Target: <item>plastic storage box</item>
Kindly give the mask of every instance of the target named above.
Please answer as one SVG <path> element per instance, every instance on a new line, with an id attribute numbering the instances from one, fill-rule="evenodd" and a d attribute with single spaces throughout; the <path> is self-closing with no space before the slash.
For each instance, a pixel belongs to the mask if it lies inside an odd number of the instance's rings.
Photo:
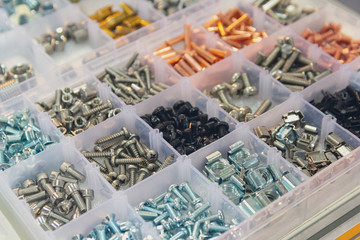
<path id="1" fill-rule="evenodd" d="M 166 18 L 145 0 L 123 1 L 133 6 L 141 16 L 154 23 L 117 40 L 112 40 L 98 28 L 97 23 L 86 17 L 105 5 L 113 3 L 118 6 L 120 2 L 84 0 L 77 4 L 66 3 L 65 7 L 32 23 L 10 30 L 13 26 L 7 25 L 8 31 L 0 33 L 0 47 L 3 53 L 0 61 L 11 64 L 21 60 L 31 61 L 36 71 L 35 77 L 11 88 L 0 91 L 0 110 L 5 112 L 25 106 L 37 113 L 42 128 L 56 139 L 59 143 L 1 173 L 0 195 L 4 202 L 1 209 L 21 237 L 28 239 L 68 239 L 78 233 L 86 234 L 108 214 L 115 213 L 121 220 L 133 220 L 139 223 L 143 236 L 149 235 L 156 239 L 160 238 L 151 223 L 147 223 L 133 210 L 140 202 L 166 191 L 169 185 L 188 181 L 192 188 L 212 204 L 212 209 L 222 209 L 227 220 L 235 218 L 241 223 L 222 235 L 219 239 L 279 239 L 294 228 L 310 218 L 345 194 L 352 191 L 360 182 L 358 175 L 360 168 L 360 140 L 347 130 L 337 124 L 335 120 L 319 111 L 308 102 L 317 97 L 321 89 L 335 92 L 351 84 L 360 85 L 360 75 L 356 71 L 360 66 L 359 58 L 347 65 L 343 65 L 322 51 L 319 47 L 308 42 L 299 35 L 305 27 L 317 28 L 324 22 L 333 20 L 347 24 L 354 22 L 343 14 L 331 16 L 334 6 L 326 1 L 317 1 L 318 11 L 288 26 L 283 27 L 258 9 L 253 8 L 250 1 L 203 0 Z M 246 147 L 261 155 L 261 161 L 274 164 L 282 169 L 292 172 L 301 180 L 301 184 L 254 215 L 249 217 L 223 195 L 218 185 L 209 181 L 201 172 L 207 155 L 217 150 L 224 154 L 229 145 L 239 140 L 244 141 Z M 37 224 L 25 202 L 17 199 L 11 189 L 28 177 L 33 178 L 38 172 L 56 169 L 65 160 L 71 162 L 87 176 L 87 185 L 95 190 L 95 199 L 91 210 L 53 232 L 46 232 Z M 319 128 L 321 144 L 329 132 L 334 132 L 356 149 L 310 178 L 306 176 L 281 156 L 275 148 L 271 148 L 254 135 L 253 129 L 259 125 L 270 127 L 279 122 L 282 115 L 290 110 L 302 110 L 308 123 Z M 79 151 L 91 148 L 94 140 L 125 126 L 139 135 L 142 140 L 158 151 L 161 162 L 169 154 L 174 153 L 176 160 L 172 165 L 128 189 L 117 191 L 100 175 L 99 169 L 85 159 Z M 162 138 L 162 134 L 148 126 L 140 117 L 161 105 L 170 106 L 179 99 L 188 101 L 210 116 L 229 123 L 231 132 L 215 142 L 187 156 L 181 156 Z M 56 89 L 77 85 L 82 82 L 96 86 L 101 99 L 110 99 L 122 112 L 74 137 L 64 137 L 52 124 L 49 116 L 38 111 L 33 103 L 53 97 Z M 298 93 L 292 93 L 266 71 L 251 62 L 260 49 L 267 53 L 275 46 L 277 37 L 282 35 L 293 36 L 297 47 L 322 68 L 332 68 L 334 72 Z M 189 78 L 183 78 L 152 52 L 160 43 L 182 33 L 184 22 L 192 25 L 193 41 L 231 51 L 232 55 Z M 105 67 L 122 68 L 134 52 L 139 52 L 141 61 L 150 65 L 155 77 L 155 82 L 167 82 L 171 87 L 134 106 L 127 105 L 115 95 L 107 85 L 100 82 L 96 77 Z M 210 99 L 201 92 L 223 81 L 230 81 L 232 74 L 241 71 L 247 72 L 260 92 L 255 98 L 237 102 L 246 104 L 254 110 L 259 106 L 262 100 L 269 99 L 273 102 L 272 109 L 247 123 L 239 123 L 223 110 L 214 99 Z M 268 30 L 269 37 L 237 51 L 220 40 L 218 36 L 202 28 L 202 24 L 219 11 L 225 11 L 234 5 L 253 16 L 256 28 Z M 62 60 L 52 58 L 45 53 L 41 46 L 33 42 L 33 38 L 58 26 L 76 20 L 86 20 L 89 28 L 89 45 L 85 48 L 70 48 L 64 54 Z M 324 21 L 311 27 L 312 21 Z M 75 69 L 63 72 L 69 66 Z"/>

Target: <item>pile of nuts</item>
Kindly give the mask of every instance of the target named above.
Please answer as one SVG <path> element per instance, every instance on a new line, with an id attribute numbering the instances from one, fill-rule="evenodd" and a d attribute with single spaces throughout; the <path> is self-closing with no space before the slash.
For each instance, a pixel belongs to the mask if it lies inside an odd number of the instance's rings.
<path id="1" fill-rule="evenodd" d="M 99 27 L 112 38 L 116 39 L 128 34 L 142 27 L 150 24 L 150 22 L 145 20 L 138 16 L 135 10 L 125 3 L 120 4 L 123 11 L 112 10 L 113 5 L 106 6 L 96 11 L 96 13 L 90 16 L 90 18 L 99 22 Z"/>
<path id="2" fill-rule="evenodd" d="M 343 139 L 333 132 L 328 135 L 325 140 L 325 150 L 318 150 L 319 133 L 316 127 L 306 123 L 304 115 L 301 111 L 297 110 L 298 111 L 291 111 L 283 115 L 280 123 L 268 129 L 263 126 L 258 126 L 254 131 L 259 138 L 269 145 L 275 147 L 281 151 L 284 158 L 285 158 L 309 177 L 315 174 L 332 163 L 352 152 L 353 148 L 347 144 Z"/>
<path id="3" fill-rule="evenodd" d="M 66 136 L 73 136 L 82 133 L 87 129 L 107 119 L 112 117 L 121 112 L 121 109 L 115 108 L 110 100 L 107 100 L 104 104 L 101 98 L 97 97 L 97 91 L 96 87 L 91 86 L 86 83 L 84 83 L 72 88 L 57 89 L 55 92 L 55 97 L 41 103 L 36 103 L 37 107 L 42 111 L 48 113 L 51 117 L 53 124 L 58 128 L 60 132 Z"/>
<path id="4" fill-rule="evenodd" d="M 295 47 L 293 38 L 290 36 L 280 36 L 277 41 L 278 43 L 272 51 L 271 51 L 267 57 L 263 52 L 259 51 L 254 61 L 254 63 L 264 68 L 269 70 L 272 76 L 284 84 L 288 88 L 292 91 L 300 91 L 323 78 L 332 73 L 332 70 L 329 68 L 321 72 L 316 70 L 313 61 L 302 55 L 301 50 Z"/>
<path id="5" fill-rule="evenodd" d="M 85 21 L 78 23 L 72 23 L 68 24 L 65 28 L 59 27 L 52 33 L 44 34 L 38 42 L 44 47 L 46 53 L 50 55 L 56 52 L 63 52 L 65 49 L 65 44 L 71 40 L 73 40 L 77 43 L 81 43 L 85 42 L 88 38 L 88 31 L 86 26 L 87 22 Z"/>
<path id="6" fill-rule="evenodd" d="M 359 107 L 360 99 L 360 92 L 349 85 L 347 88 L 332 94 L 328 92 L 323 93 L 323 97 L 319 102 L 312 101 L 311 103 L 320 110 L 326 114 L 331 114 L 336 120 L 339 124 L 350 131 L 358 137 L 360 137 L 360 105 Z"/>
<path id="7" fill-rule="evenodd" d="M 82 153 L 90 162 L 94 162 L 100 169 L 101 173 L 108 182 L 111 183 L 114 188 L 118 190 L 122 187 L 130 187 L 140 182 L 150 175 L 160 171 L 174 162 L 174 155 L 169 155 L 162 164 L 158 159 L 158 152 L 150 148 L 145 144 L 140 142 L 139 136 L 128 131 L 126 127 L 122 127 L 121 130 L 110 135 L 100 138 L 95 141 L 94 152 L 82 151 Z M 103 159 L 100 163 L 99 158 Z"/>
<path id="8" fill-rule="evenodd" d="M 296 1 L 284 0 L 257 0 L 255 1 L 254 1 L 253 5 L 260 8 L 270 16 L 276 20 L 280 23 L 284 25 L 287 25 L 292 23 L 305 16 L 317 11 L 317 8 L 315 8 L 308 6 L 304 6 L 302 9 L 298 4 L 294 3 Z"/>
<path id="9" fill-rule="evenodd" d="M 42 134 L 41 130 L 37 125 L 34 118 L 27 108 L 21 111 L 17 111 L 11 115 L 7 116 L 3 115 L 0 116 L 0 124 L 1 128 L 0 135 L 0 170 L 4 170 L 44 150 L 55 143 L 51 140 L 49 136 Z"/>
<path id="10" fill-rule="evenodd" d="M 236 7 L 229 9 L 224 15 L 220 12 L 212 17 L 212 18 L 202 26 L 209 31 L 217 33 L 221 38 L 223 40 L 231 46 L 237 49 L 240 49 L 253 43 L 258 42 L 267 37 L 267 34 L 265 30 L 258 32 L 256 28 L 252 26 L 253 20 L 247 13 L 244 13 Z"/>
<path id="11" fill-rule="evenodd" d="M 210 180 L 219 184 L 224 194 L 242 210 L 246 215 L 250 216 L 254 214 L 294 188 L 301 183 L 293 174 L 287 171 L 281 171 L 278 167 L 273 164 L 265 165 L 259 161 L 257 153 L 253 154 L 245 147 L 243 141 L 239 141 L 229 146 L 227 155 L 227 159 L 223 158 L 219 151 L 214 152 L 206 157 L 206 163 L 203 172 Z"/>
<path id="12" fill-rule="evenodd" d="M 206 49 L 206 46 L 198 46 L 195 42 L 191 40 L 191 28 L 190 24 L 184 24 L 184 33 L 169 40 L 165 41 L 165 43 L 160 44 L 158 48 L 153 52 L 154 55 L 160 57 L 164 60 L 166 60 L 166 63 L 171 66 L 181 75 L 185 77 L 190 76 L 204 70 L 204 69 L 217 62 L 231 55 L 229 51 L 216 48 L 211 48 Z M 184 41 L 184 49 L 176 50 L 172 47 Z"/>
<path id="13" fill-rule="evenodd" d="M 146 122 L 152 127 L 163 133 L 163 138 L 168 142 L 181 154 L 186 154 L 188 155 L 205 146 L 213 142 L 229 133 L 229 125 L 227 122 L 221 121 L 216 117 L 208 118 L 208 115 L 204 113 L 197 107 L 193 107 L 190 102 L 179 100 L 171 107 L 166 107 L 161 106 L 156 108 L 151 114 L 147 114 L 141 117 Z"/>
<path id="14" fill-rule="evenodd" d="M 265 99 L 261 104 L 257 110 L 252 115 L 252 109 L 247 106 L 238 106 L 234 103 L 239 96 L 246 98 L 256 95 L 258 91 L 256 86 L 251 85 L 251 83 L 247 74 L 248 73 L 235 73 L 232 77 L 231 84 L 224 82 L 213 87 L 213 89 L 209 92 L 208 90 L 204 90 L 204 94 L 212 98 L 217 99 L 223 109 L 229 113 L 232 117 L 241 122 L 247 122 L 264 113 L 270 108 L 272 103 L 269 99 Z"/>
<path id="15" fill-rule="evenodd" d="M 142 235 L 140 230 L 132 221 L 127 221 L 115 220 L 115 214 L 112 214 L 105 217 L 102 223 L 93 228 L 86 238 L 87 239 L 105 240 L 106 239 L 122 239 L 143 240 Z M 85 239 L 82 234 L 78 234 L 74 236 L 73 235 L 72 240 L 81 240 Z"/>
<path id="16" fill-rule="evenodd" d="M 22 64 L 22 63 L 14 66 L 9 69 L 3 64 L 0 64 L 0 90 L 6 89 L 14 85 L 22 82 L 34 76 L 34 70 L 31 64 Z"/>
<path id="17" fill-rule="evenodd" d="M 149 65 L 145 64 L 141 64 L 140 59 L 138 59 L 138 53 L 134 53 L 133 55 L 125 65 L 124 69 L 120 69 L 116 70 L 110 67 L 105 68 L 105 71 L 99 74 L 97 77 L 99 80 L 107 84 L 115 94 L 123 100 L 126 104 L 130 105 L 134 105 L 168 88 L 169 86 L 163 83 L 154 83 L 153 80 L 154 77 L 152 73 Z"/>
<path id="18" fill-rule="evenodd" d="M 218 236 L 230 229 L 231 225 L 225 222 L 225 217 L 222 210 L 220 210 L 214 215 L 208 210 L 211 206 L 210 202 L 204 201 L 200 196 L 195 193 L 187 182 L 184 182 L 179 185 L 174 184 L 170 186 L 167 192 L 165 192 L 153 199 L 151 198 L 144 202 L 140 203 L 136 212 L 147 221 L 152 221 L 160 234 L 160 239 L 199 239 L 200 231 L 203 233 L 202 236 L 213 238 Z M 233 218 L 233 222 L 237 222 L 237 220 Z"/>
<path id="19" fill-rule="evenodd" d="M 324 24 L 324 25 L 319 32 L 314 32 L 308 28 L 300 35 L 310 42 L 315 43 L 320 46 L 323 50 L 336 59 L 340 62 L 345 64 L 349 63 L 357 58 L 360 54 L 360 50 L 359 48 L 360 44 L 360 40 L 355 40 L 348 36 L 340 32 L 342 27 L 341 25 L 333 22 L 328 23 L 330 24 Z"/>
<path id="20" fill-rule="evenodd" d="M 30 19 L 34 18 L 38 15 L 44 16 L 49 14 L 55 11 L 56 7 L 53 1 L 37 1 L 39 0 L 24 1 L 2 0 L 0 3 L 0 7 L 4 8 L 12 20 L 18 24 L 21 25 L 28 23 Z"/>
<path id="21" fill-rule="evenodd" d="M 14 188 L 13 191 L 19 199 L 24 199 L 28 203 L 32 213 L 41 227 L 46 231 L 53 231 L 72 220 L 77 218 L 82 214 L 90 210 L 91 208 L 91 202 L 94 198 L 94 191 L 91 189 L 79 189 L 79 182 L 85 182 L 85 177 L 82 173 L 75 169 L 71 163 L 63 162 L 60 167 L 60 172 L 56 171 L 51 171 L 50 175 L 44 172 L 37 174 L 36 181 L 28 179 L 23 182 L 21 187 Z"/>
<path id="22" fill-rule="evenodd" d="M 154 8 L 155 8 L 167 16 L 172 14 L 182 9 L 192 5 L 198 2 L 198 0 L 147 0 L 149 1 L 153 4 Z"/>

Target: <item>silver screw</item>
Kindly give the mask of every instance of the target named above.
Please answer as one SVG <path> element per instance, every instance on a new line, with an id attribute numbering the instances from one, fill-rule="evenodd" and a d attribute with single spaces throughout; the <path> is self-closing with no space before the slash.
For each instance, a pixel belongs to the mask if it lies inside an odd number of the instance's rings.
<path id="1" fill-rule="evenodd" d="M 74 200 L 78 208 L 80 213 L 82 213 L 86 212 L 86 205 L 82 197 L 79 192 L 79 188 L 78 184 L 74 183 L 69 183 L 65 184 L 65 190 L 66 194 L 71 196 Z"/>
<path id="2" fill-rule="evenodd" d="M 243 92 L 245 96 L 252 96 L 252 95 L 256 94 L 257 90 L 258 89 L 254 86 L 252 86 L 248 77 L 247 73 L 242 73 L 241 76 L 242 80 L 244 84 L 244 90 Z"/>
<path id="3" fill-rule="evenodd" d="M 113 106 L 110 100 L 106 100 L 108 101 L 104 104 L 89 110 L 84 112 L 83 115 L 86 117 L 99 112 L 108 108 L 112 108 Z"/>
<path id="4" fill-rule="evenodd" d="M 127 167 L 130 173 L 130 187 L 134 185 L 135 185 L 136 179 L 136 172 L 138 168 L 137 166 L 133 165 L 128 165 L 128 167 Z"/>
<path id="5" fill-rule="evenodd" d="M 139 170 L 139 174 L 138 178 L 136 182 L 137 183 L 141 182 L 146 177 L 150 174 L 149 170 L 145 168 L 140 168 Z"/>
<path id="6" fill-rule="evenodd" d="M 168 156 L 160 166 L 157 171 L 158 172 L 169 166 L 173 163 L 175 155 L 174 157 L 174 154 L 172 154 Z"/>
<path id="7" fill-rule="evenodd" d="M 129 133 L 126 127 L 123 127 L 121 131 L 115 133 L 101 138 L 95 141 L 95 144 L 101 144 L 112 140 L 120 137 L 125 137 L 126 139 L 129 135 Z"/>
<path id="8" fill-rule="evenodd" d="M 47 205 L 43 206 L 45 207 L 42 207 L 41 211 L 41 215 L 42 215 L 46 217 L 51 217 L 55 219 L 59 220 L 65 223 L 69 222 L 70 220 L 58 214 L 54 213 L 51 207 Z"/>
<path id="9" fill-rule="evenodd" d="M 67 173 L 73 177 L 81 182 L 83 182 L 85 180 L 85 176 L 81 173 L 75 169 L 74 169 L 73 165 L 67 162 L 63 162 L 60 167 L 60 171 L 64 173 Z"/>
<path id="10" fill-rule="evenodd" d="M 82 188 L 81 193 L 85 200 L 86 207 L 86 211 L 92 210 L 91 209 L 91 202 L 94 198 L 94 191 L 91 189 L 83 189 Z"/>

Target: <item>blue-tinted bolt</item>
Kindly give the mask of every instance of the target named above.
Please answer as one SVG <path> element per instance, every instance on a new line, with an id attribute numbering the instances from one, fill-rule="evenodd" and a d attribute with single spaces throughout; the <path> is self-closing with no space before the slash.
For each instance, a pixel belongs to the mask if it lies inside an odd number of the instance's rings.
<path id="1" fill-rule="evenodd" d="M 145 211 L 138 210 L 137 212 L 143 219 L 148 221 L 149 220 L 151 221 L 157 217 L 158 215 L 157 213 Z"/>
<path id="2" fill-rule="evenodd" d="M 169 240 L 185 239 L 187 236 L 187 230 L 184 228 L 180 228 L 175 235 L 172 236 Z"/>
<path id="3" fill-rule="evenodd" d="M 218 210 L 217 214 L 200 219 L 199 220 L 198 222 L 202 223 L 203 222 L 208 221 L 212 222 L 216 221 L 220 223 L 224 223 L 225 219 L 224 214 L 222 210 Z"/>
<path id="4" fill-rule="evenodd" d="M 191 213 L 189 217 L 190 219 L 190 220 L 194 221 L 198 216 L 204 212 L 209 208 L 210 208 L 211 204 L 208 202 L 207 202 L 201 206 L 193 212 Z"/>
<path id="5" fill-rule="evenodd" d="M 187 199 L 183 196 L 177 188 L 177 185 L 176 184 L 172 184 L 171 186 L 170 184 L 169 191 L 171 192 L 179 198 L 183 203 L 187 204 L 189 203 Z"/>
<path id="6" fill-rule="evenodd" d="M 229 227 L 227 226 L 222 226 L 214 223 L 206 222 L 205 221 L 203 228 L 205 234 L 208 234 L 210 232 L 225 232 L 229 230 Z"/>
<path id="7" fill-rule="evenodd" d="M 106 225 L 110 228 L 113 233 L 121 233 L 120 229 L 115 220 L 115 214 L 111 214 L 109 217 L 109 215 L 105 217 L 105 218 L 102 223 Z"/>
<path id="8" fill-rule="evenodd" d="M 94 230 L 96 234 L 96 239 L 102 240 L 106 240 L 107 238 L 106 234 L 107 226 L 102 224 L 99 225 L 94 228 Z"/>
<path id="9" fill-rule="evenodd" d="M 164 220 L 169 217 L 169 216 L 168 212 L 165 212 L 163 213 L 157 217 L 153 220 L 154 224 L 157 225 L 163 220 Z"/>
<path id="10" fill-rule="evenodd" d="M 146 206 L 145 207 L 145 203 L 143 202 L 139 204 L 139 209 L 145 211 L 153 212 L 158 214 L 159 215 L 163 214 L 161 213 L 163 212 L 157 209 Z"/>
<path id="11" fill-rule="evenodd" d="M 178 216 L 173 208 L 168 204 L 167 205 L 166 203 L 165 208 L 168 213 L 170 217 L 170 218 L 174 219 L 178 217 Z"/>
<path id="12" fill-rule="evenodd" d="M 83 235 L 79 234 L 78 234 L 74 236 L 73 236 L 71 240 L 83 240 L 84 239 Z"/>
<path id="13" fill-rule="evenodd" d="M 183 191 L 189 196 L 191 200 L 193 205 L 195 205 L 203 200 L 199 197 L 196 197 L 196 196 L 187 182 L 183 182 L 179 187 L 181 191 Z"/>

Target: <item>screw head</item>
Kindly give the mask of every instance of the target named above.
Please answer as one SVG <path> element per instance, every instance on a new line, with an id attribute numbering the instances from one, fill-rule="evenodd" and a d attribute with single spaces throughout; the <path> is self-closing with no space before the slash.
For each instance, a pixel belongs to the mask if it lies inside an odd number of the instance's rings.
<path id="1" fill-rule="evenodd" d="M 244 95 L 247 96 L 251 96 L 255 94 L 256 94 L 257 90 L 258 89 L 254 86 L 248 86 L 250 87 L 246 87 L 243 91 Z"/>
<path id="2" fill-rule="evenodd" d="M 173 185 L 170 185 L 168 189 L 170 192 L 174 189 L 176 189 L 177 185 L 175 184 L 171 184 Z"/>
<path id="3" fill-rule="evenodd" d="M 135 165 L 130 164 L 130 165 L 127 166 L 127 169 L 130 170 L 135 170 L 135 171 L 139 168 Z"/>
<path id="4" fill-rule="evenodd" d="M 150 149 L 152 150 L 149 150 L 146 154 L 146 158 L 151 162 L 153 162 L 157 160 L 158 158 L 158 152 L 154 150 Z"/>
<path id="5" fill-rule="evenodd" d="M 40 173 L 38 174 L 37 175 L 37 181 L 40 182 L 43 180 L 44 180 L 48 179 L 48 175 L 45 173 Z"/>
<path id="6" fill-rule="evenodd" d="M 214 94 L 216 94 L 220 91 L 222 91 L 227 87 L 223 86 L 225 85 L 219 84 L 215 86 L 214 86 L 212 90 L 213 95 Z"/>
<path id="7" fill-rule="evenodd" d="M 117 179 L 119 180 L 121 184 L 123 184 L 127 182 L 128 182 L 129 179 L 128 179 L 127 175 L 121 174 L 119 175 L 118 175 Z"/>
<path id="8" fill-rule="evenodd" d="M 77 191 L 79 191 L 79 187 L 78 184 L 74 183 L 66 183 L 64 188 L 67 195 L 71 195 L 73 193 Z"/>
<path id="9" fill-rule="evenodd" d="M 122 127 L 122 130 L 125 138 L 128 138 L 130 133 L 129 132 L 127 128 L 126 127 Z"/>
<path id="10" fill-rule="evenodd" d="M 92 199 L 94 198 L 94 190 L 92 189 L 84 189 L 80 190 L 80 191 L 83 197 L 86 197 Z"/>
<path id="11" fill-rule="evenodd" d="M 63 162 L 60 167 L 60 171 L 64 173 L 66 173 L 69 167 L 70 168 L 74 166 L 72 164 L 67 162 Z"/>
<path id="12" fill-rule="evenodd" d="M 148 169 L 146 168 L 140 168 L 139 170 L 139 174 L 143 173 L 146 175 L 144 176 L 148 176 L 150 173 Z"/>

